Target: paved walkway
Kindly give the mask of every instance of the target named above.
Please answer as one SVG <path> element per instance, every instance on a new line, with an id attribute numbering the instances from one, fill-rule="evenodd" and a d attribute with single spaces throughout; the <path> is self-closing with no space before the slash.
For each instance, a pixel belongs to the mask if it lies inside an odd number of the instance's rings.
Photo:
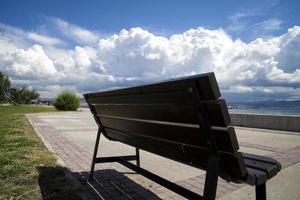
<path id="1" fill-rule="evenodd" d="M 89 183 L 86 180 L 90 167 L 92 154 L 97 130 L 97 127 L 89 111 L 84 109 L 82 112 L 72 112 L 41 114 L 33 114 L 27 116 L 34 128 L 49 149 L 57 154 L 59 158 L 88 189 L 100 199 L 182 199 L 182 197 L 132 171 L 116 163 L 97 164 L 95 173 L 96 181 Z M 300 134 L 288 132 L 243 128 L 236 128 L 241 151 L 271 156 L 282 164 L 283 168 L 279 174 L 268 182 L 267 187 L 268 199 L 300 199 Z M 205 172 L 155 155 L 147 152 L 141 151 L 141 166 L 193 191 L 202 195 L 205 177 Z M 254 188 L 243 184 L 239 184 L 227 183 L 221 179 L 219 181 L 217 195 L 218 199 L 254 199 Z M 102 137 L 100 143 L 98 155 L 104 156 L 119 155 L 134 155 L 134 148 L 128 146 L 117 142 L 112 142 Z"/>

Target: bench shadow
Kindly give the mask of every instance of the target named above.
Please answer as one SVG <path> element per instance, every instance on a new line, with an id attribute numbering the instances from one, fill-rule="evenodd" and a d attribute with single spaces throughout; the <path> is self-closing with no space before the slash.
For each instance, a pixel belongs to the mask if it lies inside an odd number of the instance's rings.
<path id="1" fill-rule="evenodd" d="M 122 173 L 117 171 L 113 169 L 105 169 L 101 170 L 94 170 L 94 179 L 87 181 L 90 172 L 82 172 L 73 174 L 82 182 L 86 182 L 86 185 L 97 194 L 100 198 L 114 200 L 130 199 L 135 200 L 145 199 L 148 200 L 161 200 L 156 194 L 137 183 L 123 174 L 129 174 L 127 173 Z M 130 174 L 135 174 L 137 173 L 128 173 Z"/>
<path id="2" fill-rule="evenodd" d="M 72 172 L 68 169 L 64 167 L 36 167 L 39 173 L 39 177 L 38 179 L 42 197 L 43 200 L 71 200 L 92 199 L 125 200 L 138 200 L 142 199 L 153 200 L 159 200 L 162 199 L 149 190 L 129 178 L 122 173 L 112 169 L 94 170 L 94 180 L 88 181 L 89 172 Z"/>
<path id="3" fill-rule="evenodd" d="M 47 167 L 41 166 L 36 168 L 39 174 L 38 180 L 40 188 L 41 194 L 43 200 L 81 200 L 80 193 L 84 191 L 84 190 L 77 180 L 73 177 L 72 176 L 72 172 L 68 169 L 64 167 Z"/>

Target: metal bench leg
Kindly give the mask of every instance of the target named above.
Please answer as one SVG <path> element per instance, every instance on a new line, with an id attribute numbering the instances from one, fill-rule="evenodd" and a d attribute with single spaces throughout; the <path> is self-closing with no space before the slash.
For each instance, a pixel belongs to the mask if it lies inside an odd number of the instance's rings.
<path id="1" fill-rule="evenodd" d="M 204 189 L 203 198 L 205 200 L 215 200 L 217 189 L 218 180 L 219 170 L 219 158 L 215 157 L 210 157 L 208 160 L 207 169 Z"/>
<path id="2" fill-rule="evenodd" d="M 95 164 L 97 156 L 98 148 L 100 139 L 101 131 L 99 127 L 97 134 L 97 136 L 95 144 L 93 157 L 92 162 L 91 169 L 90 171 L 89 180 L 92 180 L 93 178 Z"/>
<path id="3" fill-rule="evenodd" d="M 263 184 L 259 185 L 257 185 L 255 186 L 256 194 L 256 200 L 266 200 L 266 183 Z"/>
<path id="4" fill-rule="evenodd" d="M 140 159 L 139 148 L 136 148 L 136 163 L 137 167 L 140 167 Z"/>

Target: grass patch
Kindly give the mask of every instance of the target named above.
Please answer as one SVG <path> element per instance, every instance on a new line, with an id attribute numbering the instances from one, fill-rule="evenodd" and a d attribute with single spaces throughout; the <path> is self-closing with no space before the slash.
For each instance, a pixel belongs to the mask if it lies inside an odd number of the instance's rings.
<path id="1" fill-rule="evenodd" d="M 66 176 L 66 170 L 68 169 L 59 166 L 54 155 L 46 149 L 43 143 L 34 131 L 26 118 L 25 114 L 29 113 L 48 112 L 52 112 L 56 110 L 52 107 L 42 106 L 36 106 L 22 105 L 17 107 L 13 106 L 0 106 L 0 199 L 80 199 L 75 197 L 77 192 L 81 190 L 74 180 Z"/>

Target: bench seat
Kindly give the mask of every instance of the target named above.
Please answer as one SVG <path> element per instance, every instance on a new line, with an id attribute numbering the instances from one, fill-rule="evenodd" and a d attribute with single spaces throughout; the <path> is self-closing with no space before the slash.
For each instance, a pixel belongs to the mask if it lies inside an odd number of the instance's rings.
<path id="1" fill-rule="evenodd" d="M 279 162 L 269 157 L 246 153 L 242 153 L 244 160 L 248 173 L 247 177 L 245 182 L 250 185 L 260 185 L 266 183 L 268 179 L 270 179 L 276 175 L 281 169 L 281 166 Z"/>

